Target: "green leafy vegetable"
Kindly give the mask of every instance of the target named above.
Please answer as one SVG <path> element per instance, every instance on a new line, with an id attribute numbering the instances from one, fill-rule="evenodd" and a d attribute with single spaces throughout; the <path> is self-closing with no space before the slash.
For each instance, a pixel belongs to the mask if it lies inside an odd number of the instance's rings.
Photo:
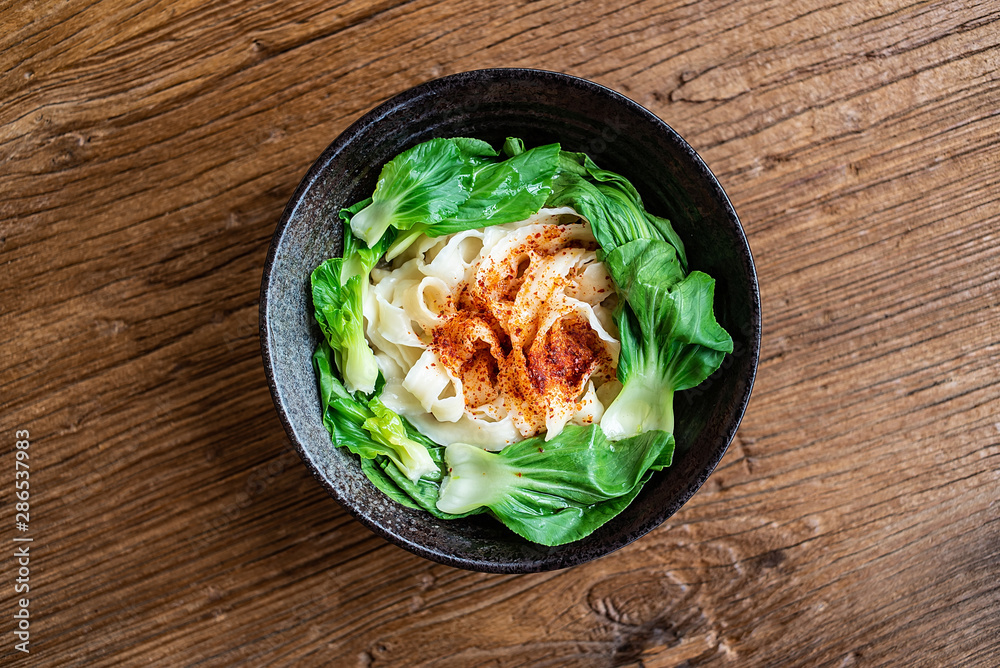
<path id="1" fill-rule="evenodd" d="M 445 457 L 449 472 L 443 483 L 437 505 L 440 510 L 459 514 L 485 506 L 510 529 L 531 541 L 552 546 L 577 540 L 587 535 L 623 510 L 640 490 L 652 471 L 660 470 L 671 463 L 674 441 L 670 433 L 653 431 L 615 443 L 610 443 L 598 426 L 567 425 L 562 432 L 550 441 L 537 437 L 511 444 L 496 454 L 471 445 L 456 443 L 446 446 Z"/>
<path id="2" fill-rule="evenodd" d="M 507 137 L 505 140 L 501 150 L 506 156 L 513 157 L 525 152 L 526 149 L 522 140 L 514 137 Z"/>
<path id="3" fill-rule="evenodd" d="M 321 403 L 323 408 L 323 421 L 337 447 L 346 447 L 366 461 L 384 455 L 412 482 L 424 477 L 441 478 L 441 470 L 431 457 L 426 446 L 409 437 L 400 417 L 384 406 L 378 398 L 367 400 L 357 394 L 350 394 L 332 371 L 331 360 L 334 353 L 326 342 L 322 342 L 313 356 L 313 362 L 319 379 Z"/>
<path id="4" fill-rule="evenodd" d="M 590 222 L 595 237 L 602 248 L 608 253 L 618 246 L 635 239 L 659 239 L 667 241 L 674 247 L 682 267 L 686 267 L 686 257 L 683 243 L 668 220 L 648 213 L 644 208 L 639 194 L 628 180 L 617 174 L 597 167 L 586 154 L 562 151 L 560 158 L 559 170 L 552 186 L 553 193 L 545 205 L 549 207 L 571 206 Z"/>
<path id="5" fill-rule="evenodd" d="M 615 314 L 620 333 L 621 351 L 618 368 L 618 378 L 623 384 L 623 390 L 602 416 L 601 427 L 610 440 L 622 439 L 650 430 L 674 431 L 673 396 L 675 392 L 696 386 L 720 366 L 725 354 L 733 350 L 732 338 L 717 322 L 713 314 L 714 280 L 702 272 L 694 271 L 685 277 L 673 246 L 665 241 L 638 239 L 617 247 L 606 256 L 606 266 L 624 300 Z"/>
<path id="6" fill-rule="evenodd" d="M 393 452 L 387 455 L 399 469 L 404 472 L 409 480 L 415 481 L 424 476 L 439 474 L 440 470 L 430 457 L 426 447 L 410 438 L 399 415 L 389 409 L 376 397 L 368 401 L 368 408 L 374 414 L 365 420 L 362 426 L 375 440 L 388 446 Z"/>
<path id="7" fill-rule="evenodd" d="M 441 519 L 449 520 L 485 512 L 486 508 L 480 508 L 461 514 L 446 513 L 438 509 L 436 503 L 439 495 L 440 477 L 423 477 L 416 481 L 412 481 L 405 476 L 388 457 L 380 456 L 370 460 L 362 460 L 362 470 L 375 486 L 405 506 L 423 510 Z M 445 447 L 433 444 L 428 447 L 428 452 L 439 469 L 445 469 L 444 457 Z M 408 430 L 413 437 L 416 433 L 408 425 Z"/>
<path id="8" fill-rule="evenodd" d="M 432 139 L 403 152 L 384 166 L 372 197 L 340 212 L 344 230 L 344 256 L 323 262 L 311 275 L 315 314 L 324 336 L 312 359 L 319 379 L 324 423 L 335 446 L 346 448 L 360 457 L 362 471 L 378 489 L 401 504 L 446 520 L 487 511 L 527 540 L 551 546 L 582 539 L 628 506 L 654 472 L 670 465 L 674 449 L 673 393 L 698 385 L 720 366 L 734 342 L 713 316 L 714 280 L 699 271 L 688 273 L 684 245 L 669 221 L 647 212 L 637 191 L 625 177 L 600 168 L 585 154 L 562 151 L 558 143 L 527 149 L 519 138 L 507 138 L 500 153 L 478 138 Z M 624 389 L 606 410 L 599 426 L 567 426 L 548 442 L 541 436 L 514 443 L 495 454 L 464 443 L 436 444 L 379 400 L 384 382 L 363 331 L 362 307 L 372 268 L 382 259 L 391 260 L 417 239 L 524 220 L 543 207 L 571 206 L 589 221 L 620 299 L 614 316 L 620 331 L 621 350 L 617 373 Z"/>
<path id="9" fill-rule="evenodd" d="M 390 231 L 370 249 L 361 248 L 345 222 L 343 235 L 344 245 L 342 257 L 330 259 L 318 266 L 310 276 L 315 317 L 325 338 L 335 353 L 336 365 L 341 371 L 346 385 L 353 391 L 372 392 L 378 375 L 378 369 L 374 355 L 364 335 L 362 305 L 369 283 L 369 274 L 384 252 L 394 233 Z M 340 213 L 345 219 L 366 203 L 362 203 Z"/>
<path id="10" fill-rule="evenodd" d="M 456 212 L 460 204 L 469 198 L 472 184 L 472 172 L 479 156 L 471 155 L 465 151 L 475 151 L 475 144 L 464 141 L 460 143 L 447 139 L 433 139 L 417 145 L 395 157 L 383 167 L 370 203 L 352 218 L 351 227 L 354 234 L 372 247 L 380 240 L 390 226 L 400 230 L 406 230 L 419 223 L 434 222 Z M 485 147 L 495 154 L 487 143 Z"/>
<path id="11" fill-rule="evenodd" d="M 471 186 L 468 196 L 453 213 L 415 224 L 399 235 L 385 257 L 391 260 L 422 235 L 435 237 L 490 225 L 503 224 L 524 220 L 539 210 L 551 193 L 550 185 L 558 167 L 560 150 L 557 143 L 515 153 L 508 159 L 498 162 L 473 160 L 477 163 L 472 168 Z"/>

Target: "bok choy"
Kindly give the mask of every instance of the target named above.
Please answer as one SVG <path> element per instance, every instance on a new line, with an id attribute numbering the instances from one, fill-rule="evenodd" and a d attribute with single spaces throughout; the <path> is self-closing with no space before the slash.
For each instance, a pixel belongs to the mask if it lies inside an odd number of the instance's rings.
<path id="1" fill-rule="evenodd" d="M 540 208 L 551 193 L 550 184 L 559 165 L 559 145 L 553 144 L 518 153 L 505 160 L 490 160 L 498 155 L 486 142 L 467 138 L 431 139 L 395 157 L 382 169 L 371 202 L 352 217 L 351 226 L 353 233 L 372 247 L 390 227 L 402 232 L 386 255 L 391 260 L 421 235 L 438 236 L 480 227 L 523 220 Z"/>
<path id="2" fill-rule="evenodd" d="M 322 263 L 312 274 L 313 303 L 323 339 L 312 358 L 319 380 L 324 423 L 334 444 L 358 455 L 362 471 L 377 488 L 400 504 L 446 519 L 487 512 L 526 540 L 552 546 L 582 539 L 626 508 L 654 473 L 670 465 L 674 450 L 674 393 L 699 385 L 721 365 L 734 342 L 713 315 L 715 281 L 703 272 L 688 270 L 684 244 L 668 220 L 647 212 L 635 187 L 621 175 L 599 168 L 586 154 L 563 151 L 557 143 L 526 149 L 520 139 L 508 138 L 499 151 L 478 139 L 454 138 L 429 140 L 399 154 L 383 167 L 371 198 L 341 211 L 344 234 L 344 255 Z M 623 389 L 606 408 L 599 424 L 567 426 L 548 442 L 543 435 L 515 442 L 494 453 L 463 443 L 434 443 L 379 400 L 385 381 L 365 336 L 362 309 L 372 269 L 381 261 L 393 259 L 417 239 L 524 220 L 545 207 L 571 207 L 589 222 L 619 299 L 614 316 L 621 346 L 616 373 Z"/>
<path id="3" fill-rule="evenodd" d="M 342 257 L 327 260 L 315 269 L 311 277 L 312 295 L 316 321 L 332 350 L 347 387 L 354 391 L 370 393 L 374 390 L 378 372 L 375 356 L 364 337 L 362 305 L 369 283 L 369 274 L 384 253 L 394 233 L 391 229 L 371 248 L 362 248 L 344 224 Z M 341 219 L 349 219 L 353 212 L 367 204 L 363 202 L 341 212 Z"/>
<path id="4" fill-rule="evenodd" d="M 685 277 L 674 247 L 663 240 L 637 239 L 617 247 L 608 254 L 605 263 L 624 301 L 615 314 L 622 344 L 617 375 L 624 388 L 602 417 L 601 427 L 608 438 L 614 440 L 630 437 L 651 430 L 674 431 L 673 393 L 697 386 L 720 366 L 726 353 L 733 352 L 732 338 L 717 322 L 713 313 L 714 279 L 696 270 Z"/>
<path id="5" fill-rule="evenodd" d="M 313 355 L 313 361 L 320 383 L 320 396 L 323 409 L 323 422 L 337 446 L 345 447 L 366 461 L 381 456 L 387 457 L 410 481 L 416 481 L 424 477 L 440 477 L 440 467 L 432 460 L 426 445 L 411 438 L 400 417 L 382 405 L 378 398 L 366 399 L 359 393 L 350 393 L 335 375 L 330 363 L 334 355 L 330 345 L 323 341 Z"/>
<path id="6" fill-rule="evenodd" d="M 574 541 L 584 537 L 623 510 L 631 501 L 651 474 L 670 465 L 674 447 L 673 435 L 655 430 L 615 443 L 609 442 L 599 427 L 569 425 L 551 441 L 536 437 L 511 444 L 496 454 L 474 446 L 458 443 L 449 445 L 444 453 L 449 475 L 444 478 L 437 507 L 447 512 L 462 513 L 485 507 L 514 532 L 533 542 L 552 546 Z"/>

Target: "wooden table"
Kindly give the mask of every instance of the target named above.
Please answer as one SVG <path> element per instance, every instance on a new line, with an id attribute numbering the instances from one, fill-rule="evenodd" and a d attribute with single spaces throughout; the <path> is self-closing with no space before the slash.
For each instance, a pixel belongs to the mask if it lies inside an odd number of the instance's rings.
<path id="1" fill-rule="evenodd" d="M 993 2 L 678 1 L 492 3 L 482 0 L 167 2 L 110 0 L 25 2 L 0 1 L 0 334 L 2 354 L 0 663 L 7 665 L 548 666 L 997 666 L 1000 662 L 1000 67 L 1000 4 Z M 765 327 L 758 383 L 739 434 L 708 484 L 669 523 L 615 554 L 573 569 L 526 576 L 481 575 L 427 562 L 374 536 L 330 499 L 294 454 L 273 410 L 259 355 L 257 312 L 262 263 L 282 208 L 311 162 L 353 119 L 395 93 L 436 76 L 489 66 L 531 66 L 581 75 L 619 90 L 662 117 L 696 148 L 719 177 L 743 220 L 759 269 Z M 30 525 L 17 531 L 15 488 L 19 439 L 29 442 Z M 28 598 L 28 656 L 15 648 L 21 598 Z"/>

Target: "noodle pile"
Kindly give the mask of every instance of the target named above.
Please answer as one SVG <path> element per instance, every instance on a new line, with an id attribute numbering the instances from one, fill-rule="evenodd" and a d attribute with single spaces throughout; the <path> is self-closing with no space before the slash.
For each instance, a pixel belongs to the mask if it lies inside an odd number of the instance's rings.
<path id="1" fill-rule="evenodd" d="M 497 451 L 508 444 L 544 432 L 550 440 L 568 423 L 584 425 L 599 422 L 605 408 L 621 389 L 615 375 L 620 347 L 611 314 L 616 302 L 615 288 L 602 263 L 597 260 L 597 246 L 588 223 L 570 208 L 543 209 L 526 221 L 418 240 L 387 269 L 375 268 L 364 302 L 367 335 L 386 381 L 382 399 L 386 406 L 409 419 L 417 429 L 438 443 L 464 442 Z"/>

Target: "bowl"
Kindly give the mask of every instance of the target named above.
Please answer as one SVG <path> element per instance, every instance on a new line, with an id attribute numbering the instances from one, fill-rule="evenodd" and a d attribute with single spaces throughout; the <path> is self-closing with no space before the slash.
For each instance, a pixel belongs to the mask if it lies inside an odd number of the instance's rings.
<path id="1" fill-rule="evenodd" d="M 561 73 L 524 69 L 486 69 L 456 74 L 421 84 L 392 98 L 360 118 L 330 144 L 306 174 L 289 201 L 275 230 L 263 272 L 260 302 L 260 335 L 265 371 L 278 416 L 303 461 L 333 497 L 360 522 L 390 542 L 429 559 L 460 568 L 497 573 L 528 573 L 574 566 L 611 553 L 654 529 L 681 508 L 707 479 L 725 453 L 745 412 L 755 376 L 760 344 L 759 295 L 752 256 L 738 217 L 717 179 L 691 147 L 663 121 L 629 98 L 598 84 Z M 351 453 L 334 448 L 321 420 L 320 399 L 310 357 L 322 336 L 313 318 L 309 282 L 311 271 L 325 259 L 342 253 L 339 225 L 332 225 L 340 208 L 370 196 L 382 166 L 401 151 L 433 137 L 474 136 L 498 146 L 506 136 L 522 137 L 528 147 L 558 141 L 565 150 L 586 152 L 602 167 L 622 174 L 636 186 L 648 210 L 670 219 L 686 245 L 690 268 L 705 271 L 716 279 L 716 317 L 734 338 L 734 349 L 717 372 L 697 388 L 675 395 L 677 449 L 672 467 L 654 475 L 627 509 L 584 539 L 553 548 L 529 543 L 486 514 L 448 522 L 396 504 L 370 484 Z"/>

